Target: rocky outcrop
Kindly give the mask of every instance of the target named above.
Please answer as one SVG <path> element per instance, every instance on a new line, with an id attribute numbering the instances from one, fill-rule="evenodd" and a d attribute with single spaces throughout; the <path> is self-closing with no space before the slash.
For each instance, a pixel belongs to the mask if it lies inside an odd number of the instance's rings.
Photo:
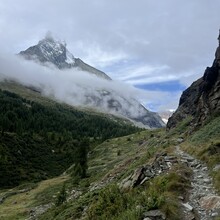
<path id="1" fill-rule="evenodd" d="M 174 156 L 169 156 L 165 153 L 161 153 L 163 154 L 158 154 L 155 158 L 153 162 L 137 169 L 129 176 L 123 180 L 122 181 L 119 186 L 122 189 L 130 189 L 142 184 L 151 179 L 170 169 L 172 165 L 173 164 L 177 163 L 177 158 Z"/>
<path id="2" fill-rule="evenodd" d="M 199 126 L 203 124 L 207 118 L 211 116 L 216 114 L 220 114 L 220 45 L 216 51 L 215 55 L 215 59 L 211 67 L 207 67 L 203 76 L 203 77 L 194 82 L 189 88 L 184 91 L 180 99 L 178 108 L 176 111 L 168 121 L 167 126 L 168 129 L 174 128 L 180 122 L 187 118 L 191 118 L 194 125 Z"/>
<path id="3" fill-rule="evenodd" d="M 166 215 L 162 212 L 159 210 L 151 210 L 144 213 L 144 219 L 142 220 L 166 220 Z"/>
<path id="4" fill-rule="evenodd" d="M 202 208 L 208 210 L 220 209 L 220 196 L 212 195 L 207 195 L 209 196 L 202 197 L 199 202 Z"/>

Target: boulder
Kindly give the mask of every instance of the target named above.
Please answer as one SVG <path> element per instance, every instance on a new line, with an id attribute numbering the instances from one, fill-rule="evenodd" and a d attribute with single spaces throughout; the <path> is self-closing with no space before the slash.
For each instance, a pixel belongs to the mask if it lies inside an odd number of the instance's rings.
<path id="1" fill-rule="evenodd" d="M 151 171 L 146 169 L 149 167 L 143 167 L 136 169 L 132 174 L 123 180 L 119 186 L 121 188 L 125 189 L 132 188 L 140 184 L 146 177 L 148 175 L 153 177 L 155 175 L 151 174 Z"/>
<path id="2" fill-rule="evenodd" d="M 183 203 L 183 205 L 187 210 L 192 211 L 193 211 L 193 207 L 188 203 Z"/>
<path id="3" fill-rule="evenodd" d="M 210 195 L 209 196 L 205 196 L 201 198 L 200 197 L 199 204 L 200 202 L 201 207 L 207 210 L 220 209 L 220 196 Z"/>
<path id="4" fill-rule="evenodd" d="M 159 210 L 151 210 L 144 213 L 144 215 L 145 218 L 150 218 L 152 220 L 164 220 L 166 219 L 166 215 L 162 212 Z"/>
<path id="5" fill-rule="evenodd" d="M 220 164 L 217 164 L 213 169 L 214 172 L 216 172 L 220 170 Z"/>

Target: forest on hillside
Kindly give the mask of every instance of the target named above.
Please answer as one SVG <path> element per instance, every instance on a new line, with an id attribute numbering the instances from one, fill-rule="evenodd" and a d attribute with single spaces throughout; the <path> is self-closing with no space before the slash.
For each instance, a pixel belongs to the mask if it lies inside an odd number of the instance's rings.
<path id="1" fill-rule="evenodd" d="M 99 115 L 81 111 L 58 104 L 51 106 L 44 105 L 25 99 L 14 93 L 0 90 L 0 171 L 0 188 L 14 186 L 26 181 L 37 181 L 58 175 L 65 171 L 71 165 L 77 161 L 84 160 L 84 155 L 80 152 L 88 152 L 89 148 L 109 138 L 127 135 L 142 130 L 121 120 L 114 120 L 104 115 Z"/>

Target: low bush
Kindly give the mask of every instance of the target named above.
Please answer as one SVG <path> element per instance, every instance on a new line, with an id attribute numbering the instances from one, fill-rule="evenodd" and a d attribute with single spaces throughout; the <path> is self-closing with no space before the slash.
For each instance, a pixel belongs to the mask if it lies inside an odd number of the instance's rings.
<path id="1" fill-rule="evenodd" d="M 115 217 L 126 210 L 130 204 L 129 203 L 129 198 L 128 194 L 121 192 L 117 185 L 111 185 L 107 187 L 100 191 L 99 195 L 94 200 L 92 204 L 89 209 L 88 213 L 89 219 L 93 220 L 100 219 L 110 219 L 111 217 Z"/>

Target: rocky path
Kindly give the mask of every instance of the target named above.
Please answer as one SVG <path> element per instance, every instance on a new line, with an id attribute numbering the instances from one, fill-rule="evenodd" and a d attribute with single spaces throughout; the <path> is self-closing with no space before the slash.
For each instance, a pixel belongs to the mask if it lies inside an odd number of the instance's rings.
<path id="1" fill-rule="evenodd" d="M 179 156 L 182 163 L 185 163 L 192 169 L 193 173 L 192 180 L 191 184 L 192 188 L 189 193 L 189 199 L 187 203 L 183 203 L 184 211 L 186 215 L 188 220 L 198 219 L 201 220 L 208 220 L 217 219 L 217 217 L 220 217 L 220 198 L 215 191 L 212 183 L 212 179 L 209 175 L 207 166 L 200 161 L 196 159 L 188 154 L 184 152 L 177 146 L 176 149 L 176 154 Z"/>

